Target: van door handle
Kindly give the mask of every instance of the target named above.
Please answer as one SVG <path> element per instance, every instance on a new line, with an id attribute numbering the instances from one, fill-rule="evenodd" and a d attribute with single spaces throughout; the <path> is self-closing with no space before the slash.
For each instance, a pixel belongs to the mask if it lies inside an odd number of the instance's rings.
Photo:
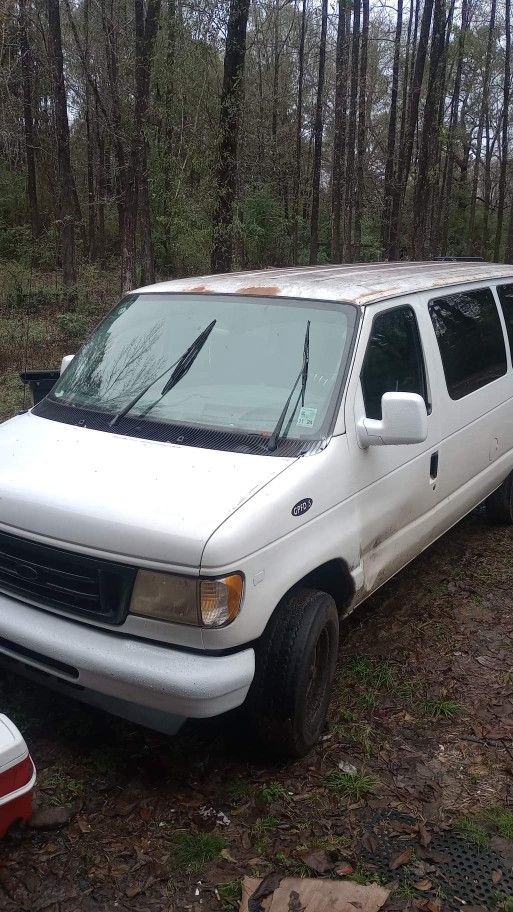
<path id="1" fill-rule="evenodd" d="M 430 463 L 430 478 L 432 482 L 437 478 L 438 472 L 438 466 L 439 456 L 438 451 L 431 454 Z"/>

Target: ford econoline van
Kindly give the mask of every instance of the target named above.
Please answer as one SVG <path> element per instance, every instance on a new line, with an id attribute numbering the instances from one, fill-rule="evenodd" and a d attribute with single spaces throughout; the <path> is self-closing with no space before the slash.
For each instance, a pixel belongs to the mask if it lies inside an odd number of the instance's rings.
<path id="1" fill-rule="evenodd" d="M 269 750 L 292 757 L 306 754 L 322 733 L 336 664 L 340 620 L 473 508 L 485 501 L 490 520 L 507 524 L 513 521 L 513 266 L 468 262 L 418 262 L 271 270 L 164 282 L 124 296 L 65 367 L 51 391 L 28 411 L 0 427 L 0 653 L 3 662 L 25 674 L 129 718 L 172 733 L 186 717 L 209 717 L 240 708 L 240 722 Z"/>

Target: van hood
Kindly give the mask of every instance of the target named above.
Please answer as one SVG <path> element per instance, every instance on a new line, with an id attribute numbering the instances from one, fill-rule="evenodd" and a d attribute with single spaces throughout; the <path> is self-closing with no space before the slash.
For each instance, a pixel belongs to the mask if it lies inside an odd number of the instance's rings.
<path id="1" fill-rule="evenodd" d="M 166 565 L 169 569 L 184 567 L 199 569 L 203 549 L 210 535 L 237 509 L 295 460 L 217 451 L 144 440 L 67 425 L 33 415 L 29 412 L 5 422 L 0 428 L 0 527 L 15 534 L 36 535 L 65 547 L 105 554 L 110 557 Z"/>

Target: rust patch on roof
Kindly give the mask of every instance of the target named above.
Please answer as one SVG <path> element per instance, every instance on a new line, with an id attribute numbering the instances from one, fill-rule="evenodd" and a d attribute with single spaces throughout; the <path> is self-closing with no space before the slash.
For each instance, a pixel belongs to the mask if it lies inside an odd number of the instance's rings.
<path id="1" fill-rule="evenodd" d="M 208 286 L 199 284 L 201 285 L 194 286 L 187 289 L 186 288 L 187 292 L 195 292 L 199 293 L 209 291 L 209 290 Z"/>
<path id="2" fill-rule="evenodd" d="M 248 286 L 246 287 L 239 288 L 236 290 L 240 293 L 248 295 L 275 296 L 279 294 L 280 290 L 279 286 Z"/>
<path id="3" fill-rule="evenodd" d="M 404 294 L 408 293 L 408 289 L 400 286 L 390 287 L 382 286 L 377 288 L 373 288 L 369 290 L 364 294 L 358 295 L 355 301 L 362 304 L 366 299 L 375 298 L 380 298 L 384 296 L 389 297 L 387 296 L 398 294 Z"/>

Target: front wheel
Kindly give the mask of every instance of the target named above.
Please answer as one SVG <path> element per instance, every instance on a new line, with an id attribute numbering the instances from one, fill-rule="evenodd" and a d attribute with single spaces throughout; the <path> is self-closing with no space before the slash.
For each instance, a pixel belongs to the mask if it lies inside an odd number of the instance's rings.
<path id="1" fill-rule="evenodd" d="M 505 525 L 513 525 L 513 473 L 510 473 L 498 489 L 491 495 L 487 499 L 485 503 L 487 520 L 492 524 Z"/>
<path id="2" fill-rule="evenodd" d="M 338 653 L 339 622 L 336 606 L 332 597 L 323 592 L 310 589 L 298 589 L 286 596 L 275 610 L 256 648 L 256 664 L 255 677 L 244 705 L 244 710 L 252 739 L 260 750 L 278 756 L 301 757 L 307 753 L 318 740 L 324 728 Z"/>

